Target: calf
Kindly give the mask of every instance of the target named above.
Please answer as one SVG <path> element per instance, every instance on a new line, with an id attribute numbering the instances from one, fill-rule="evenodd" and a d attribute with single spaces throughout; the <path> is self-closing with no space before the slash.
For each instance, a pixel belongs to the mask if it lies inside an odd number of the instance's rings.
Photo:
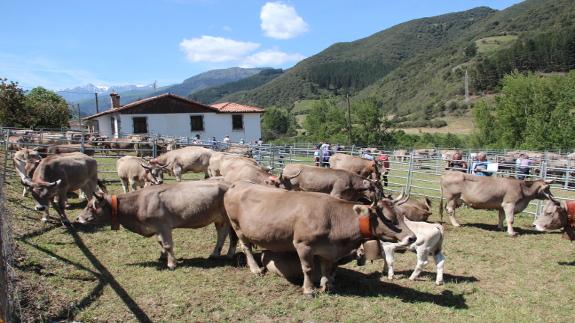
<path id="1" fill-rule="evenodd" d="M 138 187 L 142 188 L 149 185 L 158 185 L 163 183 L 163 171 L 168 165 L 161 167 L 152 167 L 147 165 L 147 161 L 142 158 L 133 156 L 125 156 L 117 160 L 116 167 L 118 175 L 122 182 L 122 186 L 125 194 L 128 190 L 128 187 L 131 187 L 132 191 L 136 191 Z"/>
<path id="2" fill-rule="evenodd" d="M 280 181 L 286 189 L 326 193 L 338 198 L 350 201 L 357 201 L 363 198 L 374 202 L 377 193 L 381 194 L 382 189 L 378 185 L 377 181 L 372 181 L 365 179 L 360 176 L 341 169 L 333 169 L 310 166 L 298 164 L 289 164 L 284 168 L 280 177 Z"/>
<path id="3" fill-rule="evenodd" d="M 77 218 L 77 223 L 100 225 L 111 224 L 113 230 L 119 229 L 120 224 L 132 232 L 148 237 L 155 235 L 162 249 L 160 260 L 167 259 L 167 267 L 173 270 L 176 266 L 176 260 L 173 249 L 172 230 L 176 228 L 202 228 L 214 222 L 217 232 L 217 243 L 210 257 L 219 256 L 226 237 L 229 233 L 229 221 L 226 215 L 223 202 L 224 193 L 228 190 L 228 185 L 221 181 L 213 180 L 186 182 L 145 187 L 144 189 L 120 195 L 109 195 L 97 193 L 94 198 Z M 234 256 L 237 240 L 234 236 L 230 238 L 229 257 Z"/>
<path id="4" fill-rule="evenodd" d="M 532 181 L 509 178 L 476 176 L 452 171 L 447 171 L 442 177 L 440 182 L 442 198 L 440 204 L 440 215 L 443 216 L 443 198 L 447 199 L 446 206 L 452 225 L 457 227 L 460 226 L 455 217 L 455 209 L 465 203 L 470 207 L 474 209 L 495 209 L 499 211 L 499 229 L 503 229 L 503 219 L 506 218 L 508 235 L 513 236 L 517 235 L 513 228 L 514 215 L 523 211 L 532 199 L 552 199 L 553 196 L 550 190 L 551 181 L 541 179 Z"/>
<path id="5" fill-rule="evenodd" d="M 314 270 L 314 258 L 320 258 L 322 275 L 320 284 L 322 291 L 328 291 L 332 288 L 338 260 L 349 255 L 352 251 L 358 248 L 363 239 L 370 237 L 407 243 L 415 241 L 415 236 L 405 225 L 402 217 L 396 215 L 395 205 L 403 202 L 384 200 L 372 207 L 338 199 L 326 194 L 311 192 L 290 191 L 246 182 L 237 182 L 231 186 L 224 196 L 224 205 L 232 225 L 246 254 L 248 266 L 253 273 L 260 274 L 262 270 L 254 259 L 251 248 L 255 245 L 273 252 L 297 252 L 304 277 L 303 294 L 310 296 L 314 294 L 311 276 Z"/>
<path id="6" fill-rule="evenodd" d="M 442 252 L 442 246 L 444 234 L 442 224 L 412 221 L 406 219 L 405 223 L 410 230 L 414 233 L 417 238 L 415 242 L 408 246 L 399 243 L 381 242 L 382 250 L 382 254 L 385 262 L 383 272 L 387 266 L 387 277 L 391 280 L 394 276 L 394 255 L 396 250 L 401 249 L 406 249 L 416 253 L 417 263 L 415 268 L 409 279 L 414 280 L 419 276 L 425 265 L 427 265 L 429 256 L 433 256 L 435 261 L 437 274 L 436 279 L 436 285 L 440 285 L 444 282 L 443 278 L 444 264 L 445 258 Z"/>
<path id="7" fill-rule="evenodd" d="M 49 155 L 65 153 L 78 152 L 82 152 L 87 155 L 89 156 L 93 156 L 95 151 L 94 150 L 95 147 L 91 145 L 86 145 L 76 144 L 61 144 L 63 145 L 58 145 L 50 146 L 46 149 L 46 153 Z"/>
<path id="8" fill-rule="evenodd" d="M 49 206 L 56 196 L 59 203 L 53 205 L 60 216 L 61 220 L 64 224 L 68 224 L 69 222 L 65 213 L 65 206 L 67 193 L 76 190 L 81 189 L 88 199 L 92 197 L 93 193 L 98 190 L 97 163 L 93 158 L 81 153 L 66 153 L 62 154 L 49 156 L 41 161 L 31 177 L 21 174 L 21 178 L 22 182 L 31 193 L 37 203 L 36 210 L 41 211 L 45 211 L 42 221 L 46 222 L 49 215 Z"/>

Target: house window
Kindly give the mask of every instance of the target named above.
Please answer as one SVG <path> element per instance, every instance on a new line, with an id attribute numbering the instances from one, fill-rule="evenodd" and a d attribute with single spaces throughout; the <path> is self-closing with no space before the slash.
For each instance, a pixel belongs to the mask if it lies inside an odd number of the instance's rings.
<path id="1" fill-rule="evenodd" d="M 235 130 L 242 130 L 244 129 L 243 120 L 243 115 L 232 115 L 232 129 Z"/>
<path id="2" fill-rule="evenodd" d="M 133 120 L 133 133 L 135 134 L 139 134 L 148 133 L 147 118 L 148 117 L 134 117 Z"/>
<path id="3" fill-rule="evenodd" d="M 191 131 L 204 131 L 204 127 L 203 116 L 191 116 Z"/>

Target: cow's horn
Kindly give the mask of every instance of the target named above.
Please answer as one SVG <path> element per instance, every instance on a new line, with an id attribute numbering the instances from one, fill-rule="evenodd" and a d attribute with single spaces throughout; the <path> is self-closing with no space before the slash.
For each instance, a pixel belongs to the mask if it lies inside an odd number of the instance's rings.
<path id="1" fill-rule="evenodd" d="M 145 163 L 140 163 L 141 166 L 145 169 L 150 170 L 151 167 L 148 165 L 143 164 Z"/>
<path id="2" fill-rule="evenodd" d="M 57 181 L 49 183 L 47 186 L 50 187 L 58 185 L 63 181 L 60 179 L 57 180 Z"/>
<path id="3" fill-rule="evenodd" d="M 393 201 L 393 202 L 397 202 L 401 200 L 404 196 L 405 195 L 405 191 L 403 188 L 401 192 Z"/>
<path id="4" fill-rule="evenodd" d="M 168 163 L 164 165 L 159 166 L 163 169 L 164 169 L 170 166 L 171 164 L 171 162 Z"/>
<path id="5" fill-rule="evenodd" d="M 25 186 L 32 186 L 33 183 L 30 178 L 27 177 L 23 175 L 21 175 L 21 183 Z"/>

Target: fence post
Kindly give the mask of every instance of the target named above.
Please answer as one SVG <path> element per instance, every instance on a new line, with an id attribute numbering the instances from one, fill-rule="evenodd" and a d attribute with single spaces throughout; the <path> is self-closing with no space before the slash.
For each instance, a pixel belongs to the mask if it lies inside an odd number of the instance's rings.
<path id="1" fill-rule="evenodd" d="M 569 187 L 570 174 L 573 169 L 573 161 L 569 159 L 567 159 L 567 168 L 565 171 L 565 177 L 564 188 L 566 191 Z"/>
<path id="2" fill-rule="evenodd" d="M 540 178 L 545 179 L 546 179 L 547 175 L 547 162 L 545 157 L 544 160 L 542 160 L 540 167 Z M 537 200 L 537 204 L 536 211 L 534 216 L 534 220 L 536 217 L 537 219 L 538 213 L 539 215 L 542 207 L 542 200 Z"/>
<path id="3" fill-rule="evenodd" d="M 413 151 L 411 151 L 409 157 L 408 172 L 406 181 L 405 190 L 408 195 L 411 193 L 411 187 L 413 172 L 413 165 L 414 167 L 413 159 L 414 155 Z"/>
<path id="4" fill-rule="evenodd" d="M 154 137 L 152 144 L 152 157 L 155 158 L 157 157 L 157 137 Z"/>

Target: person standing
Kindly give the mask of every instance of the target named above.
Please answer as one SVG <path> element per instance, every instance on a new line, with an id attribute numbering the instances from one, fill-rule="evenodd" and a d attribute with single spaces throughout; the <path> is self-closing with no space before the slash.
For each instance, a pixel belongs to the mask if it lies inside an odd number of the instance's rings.
<path id="1" fill-rule="evenodd" d="M 446 170 L 450 170 L 463 172 L 467 172 L 467 163 L 463 160 L 462 155 L 460 152 L 455 152 L 451 158 L 447 161 Z"/>
<path id="2" fill-rule="evenodd" d="M 377 159 L 379 162 L 381 168 L 380 171 L 381 172 L 384 185 L 384 187 L 388 187 L 388 174 L 390 170 L 390 166 L 389 157 L 387 154 L 381 154 Z"/>
<path id="3" fill-rule="evenodd" d="M 529 158 L 525 153 L 521 153 L 519 157 L 516 162 L 517 170 L 517 179 L 523 180 L 529 176 L 532 162 Z"/>
<path id="4" fill-rule="evenodd" d="M 486 154 L 483 152 L 481 152 L 477 154 L 477 159 L 472 165 L 471 170 L 473 175 L 480 176 L 492 176 L 493 174 L 492 172 L 488 171 L 488 167 L 489 163 L 487 160 Z"/>

